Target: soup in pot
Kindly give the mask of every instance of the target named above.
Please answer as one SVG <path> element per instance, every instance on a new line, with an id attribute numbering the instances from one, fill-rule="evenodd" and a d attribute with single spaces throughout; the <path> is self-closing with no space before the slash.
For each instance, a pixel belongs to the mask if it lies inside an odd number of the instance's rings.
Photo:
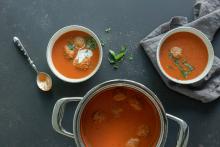
<path id="1" fill-rule="evenodd" d="M 155 107 L 151 101 L 142 93 L 132 88 L 120 87 L 115 88 L 110 88 L 99 93 L 92 98 L 86 105 L 82 113 L 80 123 L 80 130 L 81 136 L 86 147 L 155 147 L 159 138 L 161 126 L 160 125 L 160 117 Z"/>
<path id="2" fill-rule="evenodd" d="M 165 40 L 161 46 L 160 50 L 159 59 L 162 67 L 167 74 L 173 78 L 180 80 L 190 80 L 195 78 L 201 74 L 204 70 L 205 69 L 208 62 L 208 51 L 206 46 L 202 40 L 200 38 L 193 34 L 188 32 L 179 32 L 170 36 Z"/>

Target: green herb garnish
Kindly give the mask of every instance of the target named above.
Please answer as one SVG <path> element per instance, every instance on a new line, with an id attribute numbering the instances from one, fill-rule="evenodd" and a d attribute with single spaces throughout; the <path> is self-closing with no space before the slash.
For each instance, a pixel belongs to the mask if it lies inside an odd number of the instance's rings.
<path id="1" fill-rule="evenodd" d="M 105 31 L 107 33 L 109 33 L 111 30 L 110 26 L 109 28 L 106 28 Z"/>
<path id="2" fill-rule="evenodd" d="M 68 49 L 73 51 L 75 47 L 75 46 L 72 42 L 68 42 L 67 45 Z"/>
<path id="3" fill-rule="evenodd" d="M 191 71 L 195 70 L 193 69 L 195 68 L 188 63 L 182 63 L 187 67 L 189 67 L 187 68 Z"/>
<path id="4" fill-rule="evenodd" d="M 185 63 L 187 63 L 187 61 L 188 60 L 184 59 L 182 61 L 183 65 Z"/>
<path id="5" fill-rule="evenodd" d="M 96 49 L 97 48 L 97 44 L 95 39 L 93 37 L 89 37 L 87 38 L 86 39 L 86 47 L 92 50 Z"/>
<path id="6" fill-rule="evenodd" d="M 112 59 L 116 60 L 116 54 L 113 50 L 109 49 L 109 54 L 114 58 Z"/>
<path id="7" fill-rule="evenodd" d="M 171 52 L 168 52 L 168 55 L 170 59 L 173 59 L 174 58 Z"/>
<path id="8" fill-rule="evenodd" d="M 110 49 L 109 52 L 110 54 L 116 62 L 120 61 L 124 56 L 125 55 L 127 50 L 126 47 L 122 46 L 118 54 L 114 52 L 114 51 Z"/>
<path id="9" fill-rule="evenodd" d="M 119 69 L 119 67 L 118 63 L 123 60 L 123 58 L 125 55 L 127 51 L 127 48 L 124 46 L 122 46 L 119 52 L 120 53 L 117 53 L 114 51 L 110 49 L 109 50 L 109 55 L 108 59 L 110 64 L 113 64 L 113 67 L 117 69 L 118 67 Z"/>
<path id="10" fill-rule="evenodd" d="M 184 78 L 187 78 L 190 73 L 194 70 L 194 67 L 187 62 L 186 59 L 182 59 L 182 66 L 179 61 L 180 59 L 173 57 L 172 53 L 170 51 L 168 54 L 169 57 L 174 63 L 177 67 L 180 72 Z M 186 70 L 184 70 L 183 66 L 184 66 L 188 69 Z"/>
<path id="11" fill-rule="evenodd" d="M 109 57 L 108 58 L 110 64 L 115 64 L 116 62 L 112 59 Z"/>
<path id="12" fill-rule="evenodd" d="M 113 66 L 116 70 L 117 68 L 118 70 L 119 66 L 118 64 L 114 64 Z"/>
<path id="13" fill-rule="evenodd" d="M 174 59 L 174 62 L 177 67 L 181 73 L 184 78 L 188 78 L 187 77 L 189 73 L 188 71 L 184 71 L 184 70 L 180 64 L 179 65 L 179 60 L 178 59 Z"/>
<path id="14" fill-rule="evenodd" d="M 129 60 L 133 60 L 133 56 L 131 54 L 128 58 Z"/>

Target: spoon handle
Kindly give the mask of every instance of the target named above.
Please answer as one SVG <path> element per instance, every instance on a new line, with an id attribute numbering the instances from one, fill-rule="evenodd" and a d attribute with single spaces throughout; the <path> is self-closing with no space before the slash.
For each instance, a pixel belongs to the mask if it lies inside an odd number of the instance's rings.
<path id="1" fill-rule="evenodd" d="M 16 47 L 22 52 L 23 52 L 24 55 L 27 59 L 32 68 L 38 73 L 38 70 L 33 61 L 33 59 L 32 61 L 27 51 L 22 44 L 18 37 L 14 36 L 13 39 L 13 41 Z"/>

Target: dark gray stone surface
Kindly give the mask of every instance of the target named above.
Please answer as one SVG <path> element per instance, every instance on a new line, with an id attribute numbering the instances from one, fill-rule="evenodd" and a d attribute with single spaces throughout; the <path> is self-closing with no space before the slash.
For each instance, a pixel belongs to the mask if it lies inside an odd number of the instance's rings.
<path id="1" fill-rule="evenodd" d="M 173 0 L 168 0 L 164 1 L 160 0 L 113 0 L 109 1 L 105 0 L 53 0 L 49 1 L 41 0 L 36 1 L 24 0 L 1 0 L 0 3 L 0 119 L 0 147 L 54 147 L 75 146 L 74 141 L 53 131 L 51 124 L 51 115 L 54 103 L 62 97 L 73 96 L 82 96 L 92 87 L 104 81 L 117 78 L 124 78 L 137 81 L 145 85 L 158 95 L 164 106 L 167 112 L 177 116 L 187 121 L 190 127 L 189 147 L 220 147 L 220 101 L 218 100 L 207 104 L 203 104 L 199 102 L 171 91 L 164 85 L 142 49 L 138 46 L 139 41 L 160 24 L 168 20 L 174 15 L 183 15 L 191 18 L 193 1 Z M 100 70 L 88 81 L 78 84 L 70 84 L 63 82 L 55 77 L 50 71 L 46 61 L 46 47 L 51 35 L 60 28 L 72 24 L 79 24 L 90 28 L 101 38 L 109 40 L 104 50 L 104 58 Z M 53 89 L 50 93 L 44 93 L 39 91 L 35 83 L 35 74 L 22 56 L 16 49 L 12 43 L 12 36 L 17 35 L 22 41 L 40 70 L 45 71 L 51 74 L 54 82 Z M 109 65 L 107 58 L 108 48 L 118 48 L 123 44 L 127 44 L 130 52 L 134 53 L 134 61 L 124 61 L 120 68 L 116 71 Z M 77 104 L 70 104 L 67 109 L 64 120 L 64 126 L 70 130 L 72 125 L 73 107 Z M 166 146 L 170 147 L 174 146 L 176 137 L 176 125 L 171 122 Z M 218 32 L 214 40 L 215 55 L 220 56 L 220 35 Z M 103 31 L 108 27 L 112 27 L 112 32 L 107 34 Z"/>

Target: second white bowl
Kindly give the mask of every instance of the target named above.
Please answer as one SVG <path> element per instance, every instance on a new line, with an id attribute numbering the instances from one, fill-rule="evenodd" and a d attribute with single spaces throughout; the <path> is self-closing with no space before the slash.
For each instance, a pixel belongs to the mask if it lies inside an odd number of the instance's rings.
<path id="1" fill-rule="evenodd" d="M 159 68 L 165 77 L 166 77 L 170 80 L 177 83 L 182 84 L 192 84 L 196 83 L 200 81 L 207 75 L 211 68 L 213 64 L 214 58 L 214 52 L 213 47 L 210 41 L 206 36 L 205 34 L 198 30 L 194 28 L 190 27 L 178 27 L 180 28 L 176 28 L 166 33 L 162 38 L 159 43 L 157 50 L 156 56 L 157 60 L 157 65 L 158 63 Z M 167 74 L 164 70 L 160 62 L 160 50 L 162 45 L 167 38 L 172 35 L 179 32 L 188 32 L 193 34 L 200 38 L 206 46 L 208 53 L 208 61 L 206 66 L 204 70 L 201 74 L 194 78 L 189 80 L 182 80 L 176 79 Z"/>

